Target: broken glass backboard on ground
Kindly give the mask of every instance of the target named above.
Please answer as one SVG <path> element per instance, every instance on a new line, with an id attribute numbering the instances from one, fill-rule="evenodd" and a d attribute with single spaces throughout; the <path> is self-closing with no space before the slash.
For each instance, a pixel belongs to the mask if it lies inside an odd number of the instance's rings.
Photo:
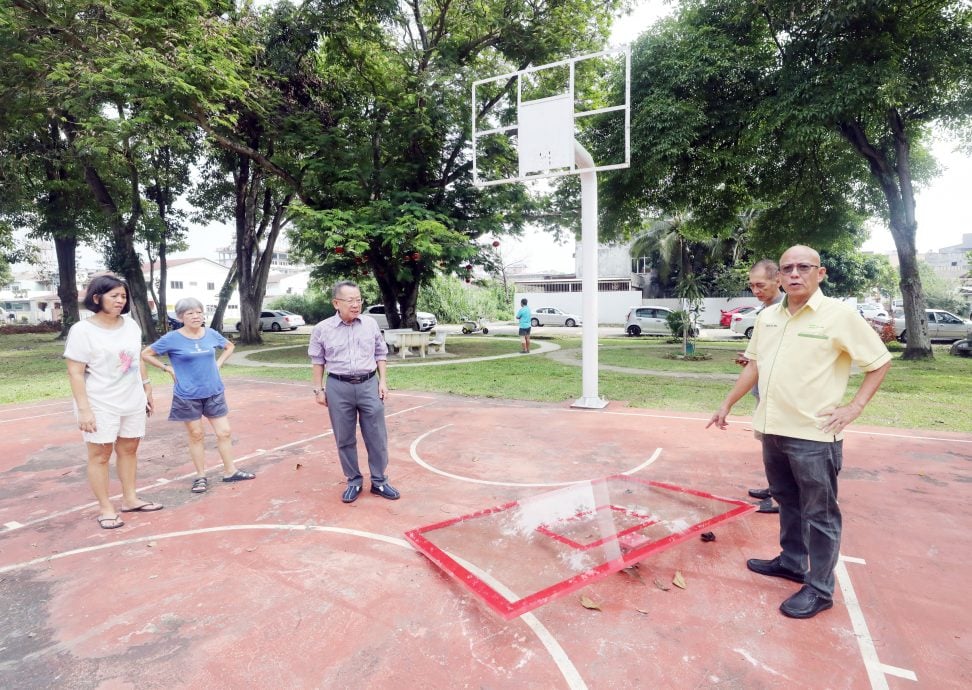
<path id="1" fill-rule="evenodd" d="M 406 532 L 406 538 L 421 552 L 469 588 L 492 609 L 506 619 L 513 618 L 646 558 L 650 554 L 686 540 L 714 525 L 754 510 L 755 505 L 663 483 L 619 475 L 582 483 Z"/>

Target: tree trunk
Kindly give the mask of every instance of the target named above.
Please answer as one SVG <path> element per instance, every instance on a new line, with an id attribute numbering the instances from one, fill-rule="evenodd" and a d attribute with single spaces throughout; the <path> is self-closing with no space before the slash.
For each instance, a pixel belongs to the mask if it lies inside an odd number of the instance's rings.
<path id="1" fill-rule="evenodd" d="M 57 292 L 61 302 L 62 312 L 62 326 L 59 339 L 65 339 L 71 326 L 80 320 L 77 284 L 76 257 L 77 241 L 76 237 L 61 237 L 55 236 L 53 240 L 57 259 L 59 280 Z"/>
<path id="2" fill-rule="evenodd" d="M 219 300 L 209 327 L 219 332 L 226 330 L 223 321 L 225 311 L 236 285 L 238 277 L 238 263 L 235 258 L 232 264 L 221 288 L 219 294 Z"/>

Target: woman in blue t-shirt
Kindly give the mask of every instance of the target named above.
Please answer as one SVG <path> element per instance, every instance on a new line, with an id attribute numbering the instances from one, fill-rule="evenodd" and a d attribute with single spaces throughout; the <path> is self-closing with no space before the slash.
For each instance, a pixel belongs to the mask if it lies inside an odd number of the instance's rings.
<path id="1" fill-rule="evenodd" d="M 232 482 L 253 479 L 255 474 L 236 469 L 232 452 L 232 439 L 223 387 L 219 369 L 234 350 L 234 345 L 215 330 L 205 327 L 203 305 L 195 298 L 183 298 L 175 304 L 176 317 L 185 325 L 166 334 L 142 351 L 141 357 L 145 362 L 171 374 L 175 383 L 169 421 L 184 421 L 188 432 L 190 456 L 197 474 L 190 490 L 195 493 L 205 492 L 209 487 L 205 471 L 205 454 L 203 416 L 208 420 L 216 435 L 218 451 L 224 465 L 223 482 Z M 169 366 L 158 358 L 162 355 L 168 355 Z M 216 349 L 221 349 L 222 353 L 216 359 Z"/>

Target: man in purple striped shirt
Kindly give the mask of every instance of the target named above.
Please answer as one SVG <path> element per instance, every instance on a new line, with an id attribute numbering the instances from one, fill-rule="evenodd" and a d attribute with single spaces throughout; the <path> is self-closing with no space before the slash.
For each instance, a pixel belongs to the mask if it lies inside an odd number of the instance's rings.
<path id="1" fill-rule="evenodd" d="M 391 500 L 397 500 L 401 494 L 387 482 L 386 470 L 388 465 L 387 436 L 384 414 L 384 401 L 388 394 L 386 372 L 387 346 L 375 319 L 361 317 L 362 299 L 358 285 L 349 281 L 340 281 L 332 288 L 332 303 L 338 313 L 317 324 L 312 332 L 308 352 L 313 368 L 313 391 L 317 404 L 327 407 L 342 469 L 349 483 L 341 496 L 344 503 L 353 503 L 362 491 L 363 478 L 358 461 L 356 430 L 359 421 L 367 451 L 372 493 Z"/>

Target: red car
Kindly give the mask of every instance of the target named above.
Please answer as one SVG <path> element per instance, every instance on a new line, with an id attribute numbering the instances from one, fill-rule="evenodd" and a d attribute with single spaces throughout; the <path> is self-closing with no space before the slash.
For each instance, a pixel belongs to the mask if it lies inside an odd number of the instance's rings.
<path id="1" fill-rule="evenodd" d="M 742 315 L 755 310 L 755 307 L 749 306 L 740 306 L 727 311 L 725 310 L 721 310 L 720 326 L 727 328 L 731 326 L 732 317 L 737 314 Z"/>

